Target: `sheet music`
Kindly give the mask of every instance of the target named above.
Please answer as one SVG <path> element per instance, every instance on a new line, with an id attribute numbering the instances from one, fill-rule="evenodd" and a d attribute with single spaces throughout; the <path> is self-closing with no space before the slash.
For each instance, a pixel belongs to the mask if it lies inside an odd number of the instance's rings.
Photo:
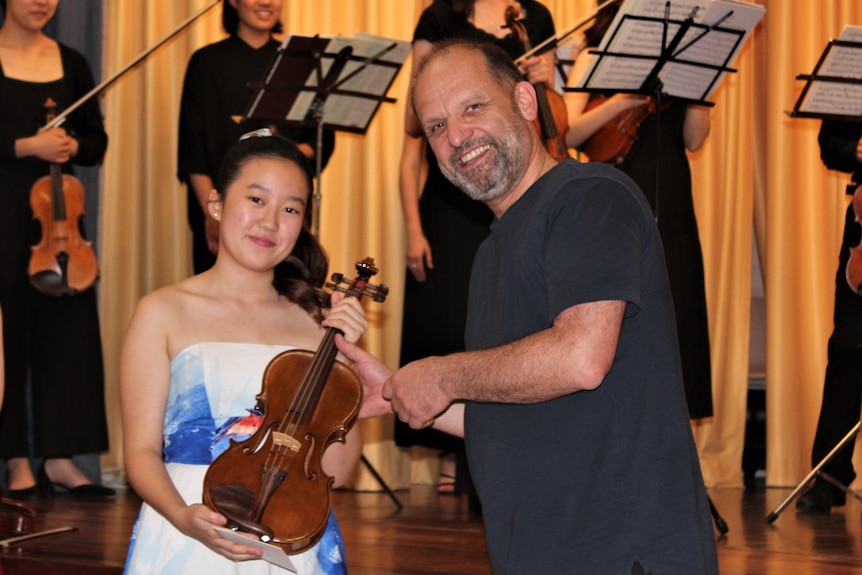
<path id="1" fill-rule="evenodd" d="M 411 49 L 409 42 L 380 37 L 359 32 L 354 38 L 339 36 L 317 36 L 313 37 L 289 36 L 285 38 L 262 86 L 252 98 L 246 117 L 274 121 L 284 121 L 309 126 L 316 124 L 314 111 L 322 108 L 324 128 L 364 133 Z M 343 49 L 350 47 L 350 55 L 343 58 L 338 57 Z M 340 71 L 333 67 L 338 61 L 344 64 Z M 325 90 L 317 90 L 323 80 Z M 337 73 L 337 77 L 330 77 L 330 72 Z"/>
<path id="2" fill-rule="evenodd" d="M 396 64 L 392 66 L 372 64 L 339 86 L 339 90 L 384 97 L 387 91 L 410 52 L 412 45 L 408 42 L 389 39 L 360 32 L 353 38 L 338 36 L 331 37 L 326 48 L 327 53 L 336 54 L 348 46 L 352 47 L 352 59 L 347 62 L 339 77 L 344 78 L 365 65 L 362 59 L 379 57 L 379 61 Z M 353 97 L 333 93 L 326 100 L 323 119 L 323 123 L 364 130 L 380 103 L 379 99 Z M 302 92 L 288 114 L 286 120 L 301 121 L 308 119 L 306 114 L 315 96 L 314 92 Z M 334 58 L 323 57 L 321 61 L 321 68 L 324 78 L 334 63 Z M 310 87 L 318 87 L 317 77 L 312 74 L 306 85 Z"/>
<path id="3" fill-rule="evenodd" d="M 843 78 L 862 80 L 862 27 L 847 25 L 842 31 L 838 40 L 858 43 L 858 46 L 842 46 L 831 43 L 828 45 L 820 67 L 816 70 L 804 100 L 799 109 L 803 113 L 844 116 L 862 117 L 862 83 L 825 81 L 816 79 L 820 77 Z"/>
<path id="4" fill-rule="evenodd" d="M 701 101 L 711 96 L 726 72 L 719 69 L 730 65 L 765 12 L 765 8 L 755 4 L 733 0 L 671 0 L 669 4 L 669 21 L 665 41 L 670 42 L 680 28 L 680 24 L 696 10 L 692 22 L 701 26 L 692 26 L 684 36 L 674 56 L 683 62 L 669 62 L 659 74 L 666 95 Z M 667 0 L 628 0 L 618 12 L 598 50 L 634 56 L 606 56 L 596 59 L 585 75 L 580 87 L 589 88 L 638 91 L 661 55 Z M 649 18 L 654 20 L 625 19 L 626 15 Z M 707 64 L 713 68 L 693 64 Z M 706 26 L 717 26 L 707 30 Z"/>

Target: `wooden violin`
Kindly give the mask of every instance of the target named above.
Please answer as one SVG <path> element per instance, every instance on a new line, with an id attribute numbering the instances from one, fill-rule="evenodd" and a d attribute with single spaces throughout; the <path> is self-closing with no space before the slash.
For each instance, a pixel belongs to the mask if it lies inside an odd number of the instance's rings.
<path id="1" fill-rule="evenodd" d="M 533 84 L 536 92 L 538 107 L 537 127 L 542 137 L 545 148 L 554 159 L 561 161 L 569 157 L 568 148 L 565 141 L 565 136 L 568 126 L 566 106 L 562 96 L 552 90 L 548 90 L 544 83 Z M 521 42 L 526 53 L 532 50 L 527 31 L 523 23 L 518 19 L 519 11 L 517 7 L 511 5 L 506 8 L 505 15 L 506 25 L 511 31 L 516 40 Z"/>
<path id="2" fill-rule="evenodd" d="M 851 248 L 848 263 L 846 264 L 845 273 L 846 280 L 851 290 L 858 295 L 862 295 L 862 242 L 861 244 Z M 854 193 L 852 203 L 856 223 L 862 223 L 862 185 L 860 185 Z"/>
<path id="3" fill-rule="evenodd" d="M 279 354 L 268 364 L 263 376 L 263 390 L 256 398 L 258 408 L 264 413 L 261 425 L 251 437 L 241 442 L 232 441 L 230 447 L 213 461 L 204 479 L 203 496 L 204 503 L 228 518 L 228 527 L 256 535 L 263 541 L 280 547 L 288 554 L 300 553 L 315 544 L 324 533 L 330 512 L 330 493 L 333 479 L 324 473 L 321 466 L 321 457 L 326 448 L 335 441 L 342 441 L 356 421 L 362 397 L 362 386 L 348 366 L 336 361 L 335 328 L 327 328 L 316 353 L 306 350 L 291 350 Z M 385 285 L 373 286 L 367 282 L 377 271 L 370 257 L 356 264 L 358 278 L 349 283 L 341 274 L 334 274 L 326 287 L 360 298 L 370 294 L 374 301 L 383 302 L 389 291 Z"/>
<path id="4" fill-rule="evenodd" d="M 652 114 L 656 112 L 655 98 L 649 97 L 645 103 L 622 112 L 605 124 L 585 143 L 582 151 L 593 161 L 607 163 L 614 165 L 621 163 L 625 158 L 634 143 L 638 139 L 637 131 L 641 123 Z M 585 112 L 602 105 L 606 102 L 607 97 L 602 94 L 588 102 Z M 670 105 L 670 100 L 665 100 L 662 105 L 663 109 Z"/>
<path id="5" fill-rule="evenodd" d="M 34 217 L 41 223 L 41 238 L 38 244 L 32 247 L 28 271 L 31 283 L 36 289 L 45 294 L 56 296 L 76 294 L 92 286 L 99 275 L 98 262 L 91 243 L 82 238 L 78 224 L 84 215 L 85 192 L 80 180 L 68 174 L 63 174 L 59 163 L 51 162 L 49 174 L 36 181 L 30 190 L 30 202 Z M 55 118 L 56 103 L 49 98 L 45 103 L 48 124 Z"/>

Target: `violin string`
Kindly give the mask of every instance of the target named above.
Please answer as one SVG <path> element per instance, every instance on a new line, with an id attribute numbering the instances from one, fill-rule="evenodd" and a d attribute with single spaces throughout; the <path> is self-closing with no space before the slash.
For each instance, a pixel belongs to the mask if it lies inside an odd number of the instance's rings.
<path id="1" fill-rule="evenodd" d="M 309 418 L 314 415 L 308 411 L 313 407 L 315 396 L 318 403 L 323 390 L 317 391 L 325 383 L 337 353 L 334 342 L 337 329 L 328 327 L 319 347 L 300 386 L 299 393 L 285 412 L 279 430 L 284 433 L 295 435 L 301 427 L 302 418 Z M 283 470 L 291 453 L 290 449 L 283 445 L 274 443 L 267 457 L 266 464 Z M 366 285 L 363 277 L 353 281 L 349 288 L 344 291 L 348 295 L 354 295 L 358 298 L 368 294 L 361 286 Z M 294 437 L 298 442 L 302 439 Z M 310 384 L 315 381 L 315 385 Z"/>

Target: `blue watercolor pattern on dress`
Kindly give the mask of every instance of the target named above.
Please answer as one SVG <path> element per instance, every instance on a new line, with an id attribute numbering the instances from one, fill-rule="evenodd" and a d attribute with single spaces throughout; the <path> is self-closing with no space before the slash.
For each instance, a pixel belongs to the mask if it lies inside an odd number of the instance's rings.
<path id="1" fill-rule="evenodd" d="M 241 417 L 236 417 L 230 418 L 216 431 L 211 449 L 211 453 L 213 460 L 227 449 L 230 445 L 231 440 L 241 442 L 248 438 L 256 432 L 262 421 L 263 412 L 256 408 L 248 411 L 248 415 Z"/>

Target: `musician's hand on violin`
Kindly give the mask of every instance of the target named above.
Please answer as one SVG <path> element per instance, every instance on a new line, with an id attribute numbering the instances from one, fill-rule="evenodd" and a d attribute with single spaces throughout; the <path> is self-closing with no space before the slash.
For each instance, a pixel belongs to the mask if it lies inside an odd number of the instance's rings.
<path id="1" fill-rule="evenodd" d="M 421 429 L 432 425 L 437 417 L 446 410 L 455 398 L 448 395 L 445 383 L 452 378 L 443 357 L 428 357 L 408 364 L 399 369 L 385 383 L 382 390 L 383 397 L 392 401 L 392 409 L 403 422 L 408 423 L 413 429 Z"/>
<path id="2" fill-rule="evenodd" d="M 407 267 L 413 275 L 417 282 L 424 282 L 426 278 L 426 268 L 434 269 L 431 247 L 427 239 L 422 231 L 418 230 L 414 232 L 408 230 L 407 239 L 407 251 L 406 255 Z"/>
<path id="3" fill-rule="evenodd" d="M 649 100 L 648 96 L 633 94 L 618 93 L 610 97 L 605 105 L 612 104 L 616 109 L 617 113 L 646 104 Z"/>
<path id="4" fill-rule="evenodd" d="M 363 308 L 357 297 L 344 297 L 340 292 L 334 292 L 331 296 L 332 305 L 321 325 L 325 327 L 332 327 L 341 330 L 346 340 L 351 343 L 358 341 L 368 328 L 368 322 Z"/>
<path id="5" fill-rule="evenodd" d="M 33 136 L 19 140 L 21 146 L 16 148 L 19 157 L 28 156 L 35 156 L 47 162 L 58 163 L 67 163 L 77 150 L 77 143 L 63 128 L 57 127 L 47 130 L 42 130 Z"/>
<path id="6" fill-rule="evenodd" d="M 198 540 L 214 551 L 233 561 L 242 561 L 258 559 L 262 556 L 262 552 L 256 548 L 233 542 L 221 536 L 214 528 L 223 527 L 228 523 L 225 517 L 201 504 L 194 504 L 185 508 L 178 516 L 174 518 L 175 526 L 186 535 Z"/>
<path id="7" fill-rule="evenodd" d="M 542 83 L 549 87 L 553 86 L 553 79 L 554 72 L 552 66 L 549 64 L 547 59 L 541 56 L 532 56 L 519 62 L 518 66 L 521 72 L 531 84 Z"/>
<path id="8" fill-rule="evenodd" d="M 363 386 L 363 398 L 358 417 L 361 419 L 380 416 L 392 413 L 391 403 L 382 397 L 382 389 L 385 382 L 394 372 L 375 357 L 356 345 L 347 341 L 340 334 L 335 337 L 336 346 L 345 357 L 351 361 L 350 367 L 359 379 Z"/>

